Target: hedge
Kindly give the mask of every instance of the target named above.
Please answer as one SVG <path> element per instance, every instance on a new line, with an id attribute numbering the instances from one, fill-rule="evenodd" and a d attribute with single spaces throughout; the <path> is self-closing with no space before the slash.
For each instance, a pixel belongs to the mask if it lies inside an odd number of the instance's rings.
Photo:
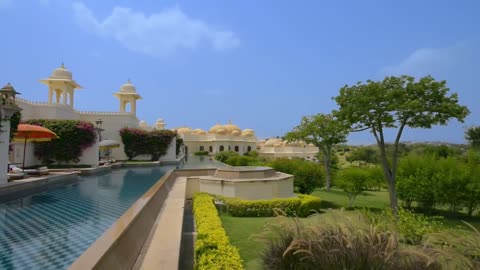
<path id="1" fill-rule="evenodd" d="M 174 132 L 169 130 L 158 130 L 148 131 L 138 128 L 123 128 L 119 131 L 124 147 L 124 151 L 128 158 L 130 160 L 139 155 L 151 155 L 151 161 L 156 161 L 162 156 L 166 154 L 169 146 L 173 139 L 178 135 Z"/>
<path id="2" fill-rule="evenodd" d="M 238 249 L 230 244 L 229 239 L 223 227 L 211 195 L 204 193 L 195 193 L 193 199 L 193 210 L 195 221 L 197 235 L 195 241 L 195 246 L 194 250 L 195 254 L 195 269 L 201 270 L 206 269 L 219 270 L 228 269 L 230 270 L 243 269 L 243 262 L 240 256 Z"/>
<path id="3" fill-rule="evenodd" d="M 275 211 L 279 210 L 288 216 L 292 216 L 305 217 L 311 214 L 320 208 L 321 200 L 317 197 L 309 195 L 298 194 L 296 198 L 282 198 L 266 200 L 243 200 L 243 199 L 218 196 L 218 198 L 222 200 L 227 208 L 229 214 L 235 217 L 271 217 L 276 215 Z"/>

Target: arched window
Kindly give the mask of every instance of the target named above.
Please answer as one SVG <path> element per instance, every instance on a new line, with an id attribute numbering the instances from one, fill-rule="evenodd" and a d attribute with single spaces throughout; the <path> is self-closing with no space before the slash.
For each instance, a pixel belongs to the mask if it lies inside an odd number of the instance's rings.
<path id="1" fill-rule="evenodd" d="M 251 150 L 251 146 L 248 146 L 247 148 L 247 152 L 250 152 Z"/>
<path id="2" fill-rule="evenodd" d="M 211 146 L 209 146 L 209 152 L 213 152 L 213 147 Z"/>
<path id="3" fill-rule="evenodd" d="M 219 149 L 221 153 L 223 150 L 224 152 L 224 146 L 222 144 Z"/>
<path id="4" fill-rule="evenodd" d="M 204 146 L 200 146 L 200 151 L 204 151 Z"/>
<path id="5" fill-rule="evenodd" d="M 239 146 L 235 146 L 234 149 L 235 152 L 239 152 Z"/>

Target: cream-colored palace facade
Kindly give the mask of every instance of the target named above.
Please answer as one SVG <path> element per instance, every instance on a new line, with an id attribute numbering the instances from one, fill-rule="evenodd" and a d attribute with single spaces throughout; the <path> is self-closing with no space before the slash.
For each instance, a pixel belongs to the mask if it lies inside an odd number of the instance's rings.
<path id="1" fill-rule="evenodd" d="M 139 120 L 136 115 L 137 101 L 142 98 L 137 92 L 135 86 L 129 81 L 122 85 L 119 90 L 114 95 L 119 101 L 119 112 L 79 111 L 74 108 L 75 97 L 75 92 L 83 88 L 73 78 L 72 73 L 62 64 L 59 68 L 55 69 L 48 78 L 39 81 L 47 87 L 48 98 L 47 102 L 42 102 L 32 101 L 17 97 L 16 102 L 22 109 L 22 120 L 37 119 L 67 119 L 88 121 L 94 124 L 99 118 L 102 122 L 101 130 L 101 138 L 122 142 L 119 133 L 120 128 L 129 127 L 134 128 L 139 127 Z M 98 165 L 98 152 L 99 148 L 97 143 L 85 150 L 80 160 L 79 164 Z M 15 143 L 13 157 L 10 158 L 12 163 L 19 163 L 23 157 L 23 143 Z M 33 153 L 34 147 L 29 143 L 27 143 L 26 166 L 34 165 L 38 163 Z M 170 147 L 166 155 L 161 159 L 170 161 L 176 159 L 175 150 L 175 140 Z M 125 159 L 127 158 L 122 147 L 113 149 L 111 156 L 117 159 Z"/>

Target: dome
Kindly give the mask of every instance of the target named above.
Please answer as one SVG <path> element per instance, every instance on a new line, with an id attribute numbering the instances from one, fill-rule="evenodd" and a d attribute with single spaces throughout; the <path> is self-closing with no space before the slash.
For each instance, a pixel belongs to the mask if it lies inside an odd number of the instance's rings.
<path id="1" fill-rule="evenodd" d="M 72 80 L 72 74 L 69 70 L 65 68 L 64 64 L 62 63 L 61 67 L 58 68 L 53 71 L 51 76 L 50 77 L 50 78 L 55 79 L 61 79 Z"/>
<path id="2" fill-rule="evenodd" d="M 225 128 L 221 125 L 217 123 L 217 124 L 213 126 L 209 129 L 209 133 L 218 133 L 216 132 L 220 129 L 224 129 Z"/>
<path id="3" fill-rule="evenodd" d="M 139 122 L 139 127 L 144 129 L 148 127 L 147 123 L 145 123 L 147 122 L 143 120 Z"/>
<path id="4" fill-rule="evenodd" d="M 274 144 L 278 144 L 280 143 L 281 145 L 282 141 L 281 139 L 273 138 L 271 139 L 266 140 L 264 146 L 268 147 L 272 147 L 276 145 Z"/>
<path id="5" fill-rule="evenodd" d="M 227 133 L 225 129 L 224 128 L 220 128 L 216 130 L 216 134 L 221 135 L 225 135 Z"/>
<path id="6" fill-rule="evenodd" d="M 124 93 L 136 93 L 136 89 L 134 85 L 131 83 L 130 78 L 126 83 L 122 85 L 119 92 Z"/>
<path id="7" fill-rule="evenodd" d="M 233 130 L 231 133 L 232 136 L 240 136 L 241 135 L 241 131 L 239 130 Z"/>
<path id="8" fill-rule="evenodd" d="M 158 118 L 160 119 L 157 119 L 156 123 L 164 123 L 164 120 L 162 118 Z"/>
<path id="9" fill-rule="evenodd" d="M 232 134 L 233 136 L 232 132 L 237 131 L 241 133 L 241 130 L 238 126 L 234 125 L 230 120 L 229 123 L 224 126 L 225 129 L 228 134 Z"/>
<path id="10" fill-rule="evenodd" d="M 306 144 L 302 141 L 284 141 L 284 146 L 297 147 L 302 147 Z"/>
<path id="11" fill-rule="evenodd" d="M 176 129 L 176 130 L 178 134 L 188 134 L 192 133 L 192 129 L 188 127 L 183 127 Z"/>
<path id="12" fill-rule="evenodd" d="M 273 147 L 282 147 L 283 146 L 283 142 L 279 141 L 281 142 L 278 142 L 274 143 Z"/>
<path id="13" fill-rule="evenodd" d="M 193 133 L 197 135 L 205 135 L 206 133 L 207 132 L 201 129 L 197 128 L 198 129 L 193 130 Z"/>
<path id="14" fill-rule="evenodd" d="M 246 129 L 242 131 L 241 135 L 247 137 L 253 137 L 254 135 L 254 131 L 251 129 Z"/>

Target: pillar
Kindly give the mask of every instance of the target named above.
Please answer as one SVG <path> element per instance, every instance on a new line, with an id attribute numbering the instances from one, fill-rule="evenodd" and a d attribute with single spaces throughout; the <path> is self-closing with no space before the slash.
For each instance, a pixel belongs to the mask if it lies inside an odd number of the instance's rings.
<path id="1" fill-rule="evenodd" d="M 131 113 L 135 115 L 136 113 L 136 102 L 134 99 L 131 103 Z"/>
<path id="2" fill-rule="evenodd" d="M 51 104 L 53 103 L 53 90 L 50 86 L 48 96 L 48 103 Z"/>
<path id="3" fill-rule="evenodd" d="M 8 182 L 8 162 L 9 154 L 8 156 L 9 149 L 10 123 L 9 119 L 3 119 L 1 122 L 0 145 L 0 184 L 4 184 Z"/>
<path id="4" fill-rule="evenodd" d="M 69 104 L 72 108 L 73 107 L 74 97 L 74 91 L 71 91 L 69 95 L 70 99 Z"/>

